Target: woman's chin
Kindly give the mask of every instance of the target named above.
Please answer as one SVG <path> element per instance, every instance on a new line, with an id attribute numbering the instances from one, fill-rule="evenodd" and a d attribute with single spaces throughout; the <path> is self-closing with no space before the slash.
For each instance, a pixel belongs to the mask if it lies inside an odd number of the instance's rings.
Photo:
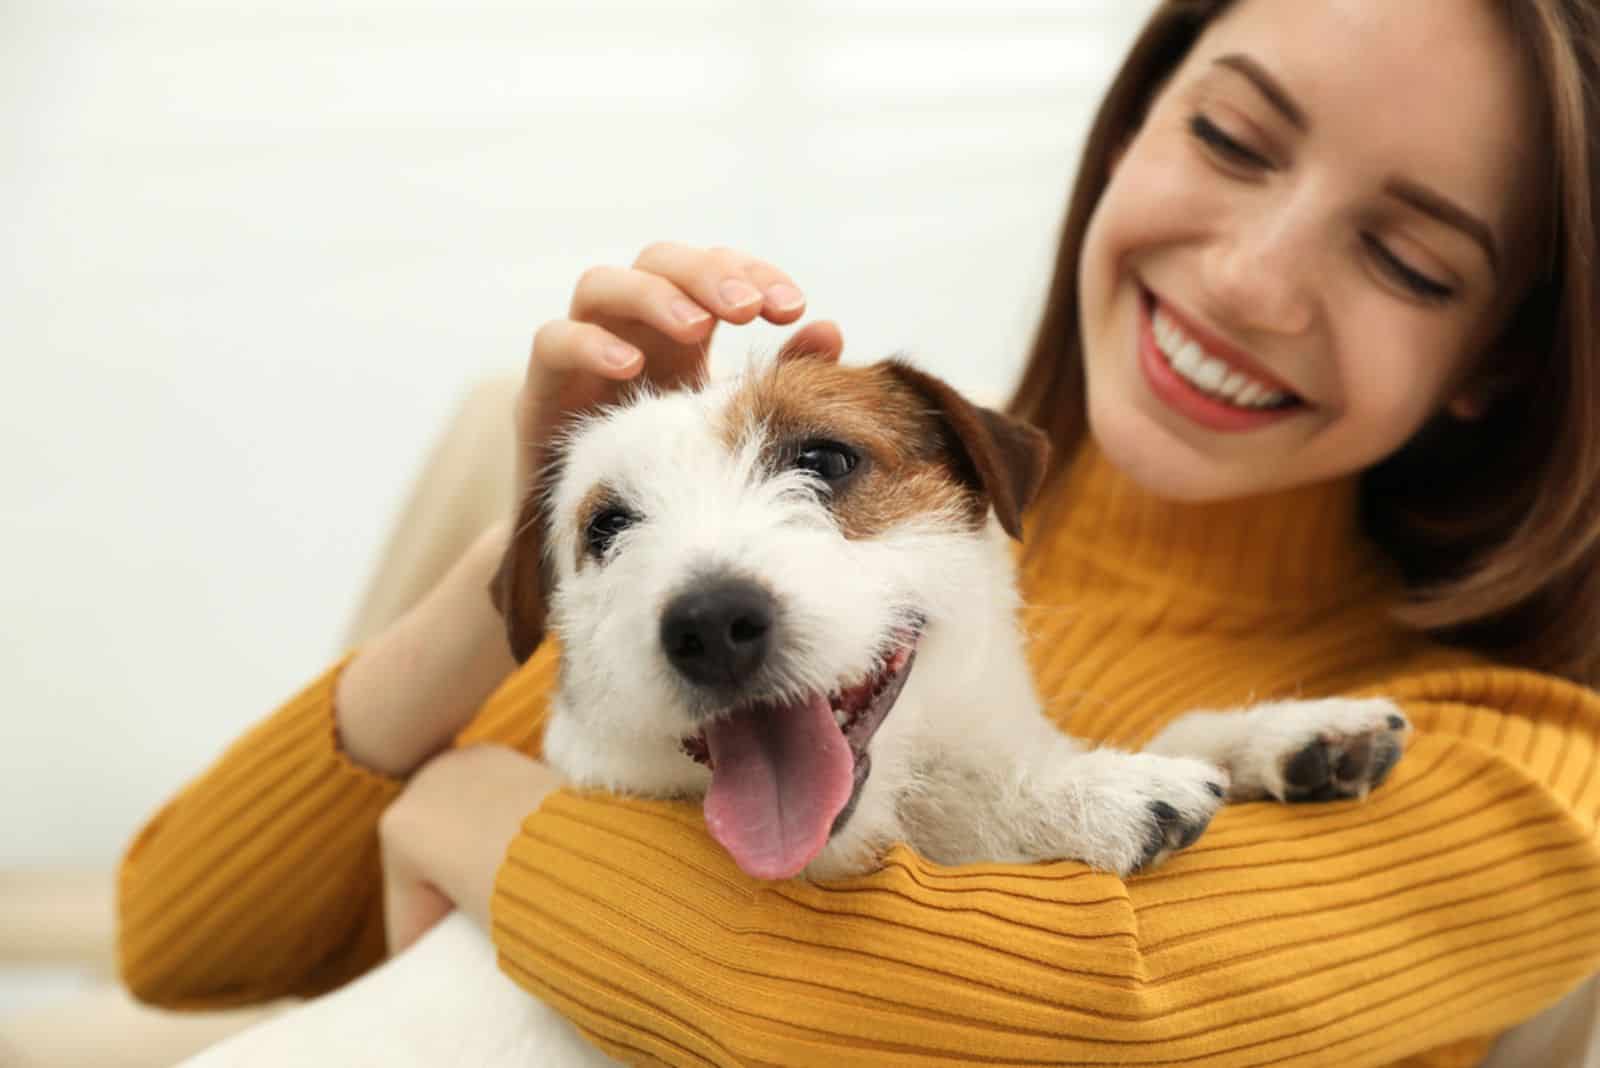
<path id="1" fill-rule="evenodd" d="M 1262 483 L 1260 465 L 1240 465 L 1210 454 L 1130 404 L 1095 404 L 1092 398 L 1088 408 L 1090 434 L 1109 462 L 1146 492 L 1163 499 L 1194 503 L 1223 500 L 1253 495 L 1270 488 Z"/>

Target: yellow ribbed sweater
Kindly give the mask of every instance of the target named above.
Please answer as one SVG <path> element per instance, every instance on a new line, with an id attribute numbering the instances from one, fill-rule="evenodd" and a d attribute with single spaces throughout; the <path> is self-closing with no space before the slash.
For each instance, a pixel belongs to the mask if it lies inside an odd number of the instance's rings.
<path id="1" fill-rule="evenodd" d="M 944 869 L 896 847 L 880 872 L 836 884 L 760 884 L 743 876 L 705 834 L 697 806 L 558 792 L 526 820 L 498 875 L 491 915 L 502 967 L 518 984 L 562 1010 L 613 1056 L 639 1064 L 889 1066 L 983 1064 L 1172 1066 L 1474 1064 L 1493 1035 L 1538 1011 L 1600 966 L 1599 697 L 1579 686 L 1440 648 L 1387 621 L 1397 582 L 1357 534 L 1352 483 L 1215 506 L 1154 501 L 1087 449 L 1034 509 L 1022 575 L 1033 661 L 1050 714 L 1076 736 L 1135 746 L 1183 711 L 1285 696 L 1377 693 L 1398 699 L 1419 729 L 1405 759 L 1367 802 L 1292 806 L 1262 803 L 1225 808 L 1198 844 L 1151 873 L 1123 881 L 1073 863 Z M 126 982 L 141 999 L 175 1007 L 213 1006 L 329 990 L 376 963 L 383 953 L 375 822 L 401 786 L 353 766 L 337 747 L 331 702 L 338 665 L 238 742 L 153 818 L 132 844 L 121 870 L 121 963 Z M 544 651 L 496 692 L 461 740 L 500 742 L 536 754 L 553 659 Z"/>

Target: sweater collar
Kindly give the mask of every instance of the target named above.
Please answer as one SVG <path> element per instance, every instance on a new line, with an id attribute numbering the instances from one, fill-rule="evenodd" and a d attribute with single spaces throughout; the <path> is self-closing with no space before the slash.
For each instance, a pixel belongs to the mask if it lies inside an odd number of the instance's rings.
<path id="1" fill-rule="evenodd" d="M 1148 493 L 1112 464 L 1090 439 L 1050 482 L 1029 520 L 1024 570 L 1028 580 L 1043 580 L 1052 585 L 1111 584 L 1254 603 L 1258 607 L 1282 606 L 1299 612 L 1399 588 L 1397 576 L 1380 551 L 1362 532 L 1359 521 L 1359 482 L 1356 476 L 1238 500 L 1200 503 L 1172 501 Z"/>

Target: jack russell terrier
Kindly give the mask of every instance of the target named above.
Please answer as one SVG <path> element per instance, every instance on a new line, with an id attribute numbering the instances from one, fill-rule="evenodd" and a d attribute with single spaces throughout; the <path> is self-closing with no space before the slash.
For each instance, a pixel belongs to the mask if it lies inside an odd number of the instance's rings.
<path id="1" fill-rule="evenodd" d="M 708 831 L 747 875 L 761 879 L 840 876 L 869 870 L 895 841 L 943 864 L 1074 859 L 1125 877 L 1196 841 L 1224 800 L 1357 798 L 1384 779 L 1401 755 L 1410 725 L 1389 700 L 1323 699 L 1182 716 L 1139 753 L 1085 746 L 1045 719 L 1025 660 L 1010 541 L 1044 477 L 1048 448 L 1038 430 L 967 401 L 947 384 L 898 360 L 847 368 L 823 359 L 790 356 L 739 377 L 687 391 L 644 395 L 581 419 L 557 442 L 527 498 L 492 591 L 517 659 L 525 660 L 551 631 L 561 642 L 561 670 L 544 740 L 544 758 L 575 784 L 655 797 L 701 798 Z M 292 1015 L 321 1059 L 364 1011 L 372 1020 L 337 1063 L 424 1064 L 431 1048 L 448 1049 L 454 1064 L 610 1064 L 560 1017 L 498 975 L 488 940 L 457 915 L 369 977 Z M 196 1066 L 291 1063 L 296 1039 L 276 1020 L 280 1042 Z M 463 1041 L 480 1051 L 463 1062 Z"/>

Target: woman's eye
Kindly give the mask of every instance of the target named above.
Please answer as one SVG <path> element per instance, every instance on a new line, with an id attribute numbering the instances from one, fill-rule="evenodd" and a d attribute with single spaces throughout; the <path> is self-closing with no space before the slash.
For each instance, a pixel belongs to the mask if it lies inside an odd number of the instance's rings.
<path id="1" fill-rule="evenodd" d="M 1233 165 L 1268 171 L 1276 169 L 1272 161 L 1244 145 L 1226 132 L 1203 114 L 1197 113 L 1190 118 L 1189 127 L 1191 134 L 1224 162 Z"/>
<path id="2" fill-rule="evenodd" d="M 1363 241 L 1384 272 L 1421 299 L 1430 302 L 1445 302 L 1455 295 L 1455 290 L 1447 284 L 1438 281 L 1412 267 L 1393 253 L 1382 241 L 1371 235 L 1363 235 Z"/>
<path id="3" fill-rule="evenodd" d="M 858 457 L 854 451 L 837 442 L 816 441 L 802 445 L 795 458 L 793 466 L 797 469 L 807 471 L 826 482 L 833 482 L 843 478 L 856 468 Z"/>
<path id="4" fill-rule="evenodd" d="M 590 520 L 585 529 L 585 542 L 588 553 L 597 558 L 602 557 L 619 534 L 637 521 L 637 517 L 624 509 L 612 507 L 604 509 L 596 513 Z"/>

